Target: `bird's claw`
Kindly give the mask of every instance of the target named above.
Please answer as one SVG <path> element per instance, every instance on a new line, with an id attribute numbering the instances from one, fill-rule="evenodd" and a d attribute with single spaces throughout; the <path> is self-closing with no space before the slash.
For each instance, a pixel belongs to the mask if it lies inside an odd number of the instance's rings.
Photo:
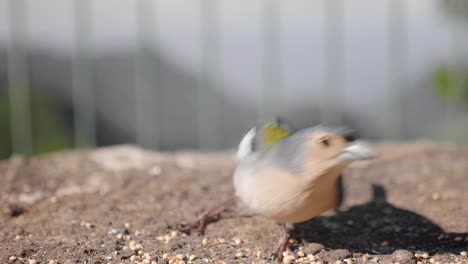
<path id="1" fill-rule="evenodd" d="M 193 230 L 198 230 L 198 231 L 200 235 L 204 235 L 204 233 L 208 224 L 213 221 L 219 218 L 219 214 L 213 215 L 207 214 L 205 214 L 191 222 L 187 224 L 183 224 L 178 227 L 178 230 L 188 235 L 190 235 Z"/>

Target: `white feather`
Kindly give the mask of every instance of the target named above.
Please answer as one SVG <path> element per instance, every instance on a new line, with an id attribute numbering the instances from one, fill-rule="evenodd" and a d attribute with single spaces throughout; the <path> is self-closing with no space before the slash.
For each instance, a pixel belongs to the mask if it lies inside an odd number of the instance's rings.
<path id="1" fill-rule="evenodd" d="M 244 158 L 252 153 L 253 151 L 254 142 L 256 134 L 256 128 L 251 128 L 244 136 L 239 144 L 237 151 L 236 156 L 237 161 L 242 160 L 240 159 Z"/>

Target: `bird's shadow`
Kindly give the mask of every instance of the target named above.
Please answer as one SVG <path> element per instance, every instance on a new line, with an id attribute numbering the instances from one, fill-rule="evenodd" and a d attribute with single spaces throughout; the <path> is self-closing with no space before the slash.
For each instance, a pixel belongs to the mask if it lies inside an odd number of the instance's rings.
<path id="1" fill-rule="evenodd" d="M 390 253 L 398 249 L 420 250 L 431 253 L 442 252 L 457 253 L 468 244 L 464 239 L 468 237 L 468 233 L 447 233 L 439 226 L 427 218 L 416 213 L 396 207 L 387 202 L 385 189 L 381 186 L 373 185 L 373 199 L 368 203 L 352 207 L 348 210 L 339 212 L 334 215 L 317 217 L 305 223 L 296 225 L 293 236 L 306 242 L 317 243 L 332 249 L 347 249 L 364 253 L 381 254 Z"/>

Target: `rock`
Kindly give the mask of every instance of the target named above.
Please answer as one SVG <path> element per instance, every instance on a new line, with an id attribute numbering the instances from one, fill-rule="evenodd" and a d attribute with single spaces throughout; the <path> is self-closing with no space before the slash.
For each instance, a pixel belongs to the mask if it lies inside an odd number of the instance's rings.
<path id="1" fill-rule="evenodd" d="M 416 260 L 414 258 L 414 256 L 410 251 L 406 250 L 397 250 L 393 252 L 391 257 L 393 262 L 398 262 L 401 264 L 412 264 L 416 263 Z"/>
<path id="2" fill-rule="evenodd" d="M 315 254 L 319 252 L 324 249 L 324 246 L 320 244 L 316 243 L 310 243 L 306 245 L 303 250 L 306 255 L 311 254 Z"/>
<path id="3" fill-rule="evenodd" d="M 350 250 L 342 249 L 336 249 L 338 250 L 323 251 L 318 254 L 319 258 L 329 260 L 330 263 L 334 263 L 335 261 L 342 260 L 350 256 L 352 254 L 348 251 Z"/>

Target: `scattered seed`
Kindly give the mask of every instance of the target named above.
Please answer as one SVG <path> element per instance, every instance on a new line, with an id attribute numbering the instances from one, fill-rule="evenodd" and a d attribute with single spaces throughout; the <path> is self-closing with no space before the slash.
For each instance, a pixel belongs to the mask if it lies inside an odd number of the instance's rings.
<path id="1" fill-rule="evenodd" d="M 179 264 L 185 264 L 185 261 L 184 260 L 180 260 L 176 263 Z"/>
<path id="2" fill-rule="evenodd" d="M 194 255 L 190 255 L 189 258 L 190 261 L 192 261 L 196 259 L 196 256 Z"/>
<path id="3" fill-rule="evenodd" d="M 455 236 L 454 241 L 459 242 L 463 240 L 463 238 L 459 236 L 460 237 L 456 237 Z"/>
<path id="4" fill-rule="evenodd" d="M 33 259 L 29 259 L 28 262 L 30 264 L 37 264 L 37 260 Z"/>
<path id="5" fill-rule="evenodd" d="M 466 257 L 468 256 L 468 255 L 467 251 L 463 251 L 459 253 L 461 254 L 459 255 Z"/>
<path id="6" fill-rule="evenodd" d="M 438 240 L 442 240 L 444 238 L 444 234 L 440 234 L 437 238 Z"/>
<path id="7" fill-rule="evenodd" d="M 234 243 L 237 245 L 239 245 L 243 242 L 241 240 L 237 238 L 237 239 L 234 240 Z"/>
<path id="8" fill-rule="evenodd" d="M 208 244 L 208 239 L 204 238 L 202 241 L 202 245 L 205 246 L 209 245 Z"/>
<path id="9" fill-rule="evenodd" d="M 335 264 L 343 264 L 343 261 L 339 260 L 335 261 Z"/>
<path id="10" fill-rule="evenodd" d="M 421 257 L 425 259 L 429 258 L 429 257 L 428 253 L 424 253 L 420 255 L 422 256 Z"/>
<path id="11" fill-rule="evenodd" d="M 124 227 L 128 229 L 130 228 L 130 223 L 126 222 L 125 224 L 124 222 Z"/>
<path id="12" fill-rule="evenodd" d="M 386 247 L 390 244 L 389 243 L 388 241 L 383 241 L 381 244 L 381 246 Z"/>
<path id="13" fill-rule="evenodd" d="M 139 254 L 137 255 L 143 255 L 145 253 L 141 250 L 140 249 L 137 253 Z"/>
<path id="14" fill-rule="evenodd" d="M 9 259 L 10 261 L 14 261 L 18 259 L 17 258 L 16 256 L 10 256 Z"/>
<path id="15" fill-rule="evenodd" d="M 242 252 L 237 252 L 235 256 L 237 257 L 235 258 L 240 258 L 244 257 L 244 253 Z"/>
<path id="16" fill-rule="evenodd" d="M 123 238 L 123 234 L 120 233 L 116 235 L 117 240 L 118 239 L 122 239 Z"/>
<path id="17" fill-rule="evenodd" d="M 47 263 L 50 264 L 57 264 L 57 261 L 55 260 L 51 260 Z"/>
<path id="18" fill-rule="evenodd" d="M 255 255 L 257 258 L 261 258 L 262 256 L 262 252 L 261 251 L 257 251 L 256 250 Z"/>

